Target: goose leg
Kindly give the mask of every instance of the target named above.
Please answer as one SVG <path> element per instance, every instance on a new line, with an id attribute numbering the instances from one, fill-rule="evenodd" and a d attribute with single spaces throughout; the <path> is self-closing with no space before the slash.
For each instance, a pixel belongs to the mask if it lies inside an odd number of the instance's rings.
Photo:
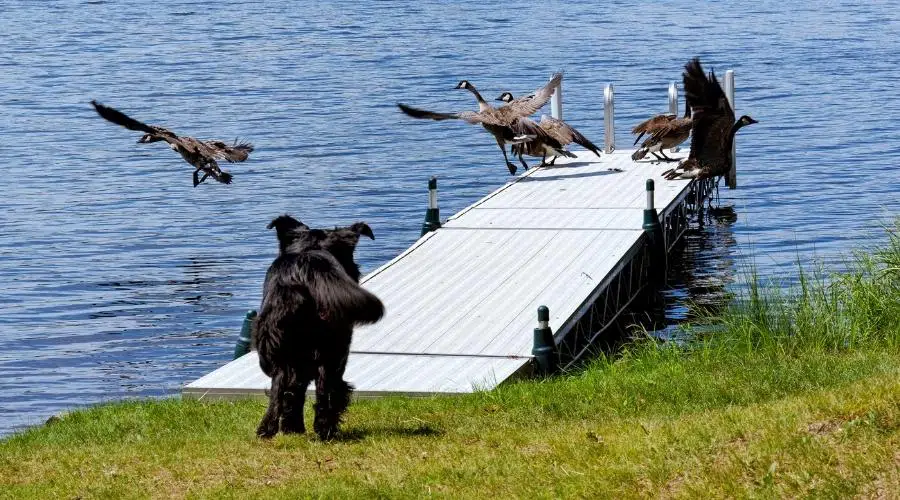
<path id="1" fill-rule="evenodd" d="M 545 151 L 542 158 L 541 162 L 538 167 L 538 168 L 547 166 L 546 161 L 546 151 Z"/>
<path id="2" fill-rule="evenodd" d="M 549 164 L 550 166 L 554 166 L 555 165 L 555 161 L 559 157 L 554 155 Z"/>
<path id="3" fill-rule="evenodd" d="M 511 175 L 513 175 L 516 173 L 517 169 L 516 165 L 515 165 L 508 160 L 507 153 L 505 149 L 504 142 L 500 139 L 495 137 L 496 141 L 502 152 L 508 168 Z"/>
<path id="4" fill-rule="evenodd" d="M 663 150 L 659 150 L 661 151 L 659 152 L 662 156 L 664 158 L 660 161 L 670 162 L 677 161 L 679 160 L 673 159 L 671 158 L 666 155 L 665 154 Z"/>
<path id="5" fill-rule="evenodd" d="M 651 151 L 650 153 L 657 159 L 657 162 L 666 161 L 655 152 Z"/>
<path id="6" fill-rule="evenodd" d="M 523 158 L 523 154 L 520 152 L 518 155 L 518 157 L 526 172 L 529 168 L 530 168 Z"/>
<path id="7" fill-rule="evenodd" d="M 198 178 L 198 175 L 199 169 L 195 169 L 195 170 L 193 173 L 193 186 L 196 187 L 198 186 L 200 182 Z"/>

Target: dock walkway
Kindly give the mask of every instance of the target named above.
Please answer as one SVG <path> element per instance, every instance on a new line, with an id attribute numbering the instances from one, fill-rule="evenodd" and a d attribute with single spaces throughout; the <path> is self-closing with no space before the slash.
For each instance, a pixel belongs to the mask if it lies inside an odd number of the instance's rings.
<path id="1" fill-rule="evenodd" d="M 707 193 L 696 193 L 698 184 L 685 180 L 664 181 L 660 174 L 674 165 L 632 161 L 630 149 L 597 156 L 581 151 L 575 159 L 559 159 L 555 167 L 532 169 L 447 220 L 440 229 L 425 235 L 403 253 L 364 277 L 360 284 L 380 297 L 387 312 L 378 324 L 356 328 L 345 378 L 356 387 L 358 397 L 391 394 L 420 395 L 470 392 L 494 387 L 530 365 L 537 307 L 547 305 L 557 346 L 568 351 L 568 359 L 575 359 L 644 287 L 648 269 L 647 236 L 642 228 L 647 178 L 656 180 L 655 201 L 668 250 L 685 230 L 688 207 Z M 261 371 L 254 351 L 185 386 L 185 397 L 222 398 L 264 394 L 271 382 Z M 670 155 L 682 159 L 687 151 Z"/>

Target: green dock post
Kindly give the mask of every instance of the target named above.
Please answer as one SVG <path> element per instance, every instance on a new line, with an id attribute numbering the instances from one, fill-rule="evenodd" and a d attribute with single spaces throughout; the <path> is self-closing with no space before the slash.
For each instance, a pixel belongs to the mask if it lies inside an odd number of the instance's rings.
<path id="1" fill-rule="evenodd" d="M 650 265 L 650 277 L 654 280 L 664 280 L 666 271 L 666 262 L 667 254 L 662 227 L 659 221 L 659 216 L 655 206 L 654 199 L 655 185 L 653 179 L 647 179 L 646 183 L 647 201 L 647 206 L 644 211 L 643 224 L 642 228 L 647 234 L 648 238 Z"/>
<path id="2" fill-rule="evenodd" d="M 422 228 L 421 236 L 422 236 L 441 227 L 437 194 L 437 179 L 433 175 L 428 182 L 429 198 L 428 208 L 427 208 L 424 222 Z"/>
<path id="3" fill-rule="evenodd" d="M 252 324 L 257 315 L 257 310 L 251 310 L 246 313 L 246 315 L 242 325 L 241 331 L 235 346 L 233 359 L 237 359 L 246 354 L 250 351 Z"/>
<path id="4" fill-rule="evenodd" d="M 558 355 L 551 328 L 549 326 L 549 307 L 541 305 L 537 310 L 538 320 L 538 327 L 534 329 L 534 342 L 532 352 L 537 365 L 537 370 L 540 375 L 548 375 L 556 371 L 558 363 Z"/>

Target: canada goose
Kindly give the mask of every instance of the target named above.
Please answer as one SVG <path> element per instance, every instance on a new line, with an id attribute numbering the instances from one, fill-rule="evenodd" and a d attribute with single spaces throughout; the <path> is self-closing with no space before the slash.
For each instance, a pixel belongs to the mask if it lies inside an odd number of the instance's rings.
<path id="1" fill-rule="evenodd" d="M 220 141 L 203 141 L 190 137 L 177 135 L 168 129 L 153 125 L 148 125 L 131 118 L 119 111 L 92 100 L 91 102 L 99 115 L 110 122 L 120 125 L 130 130 L 140 131 L 145 133 L 137 143 L 149 143 L 161 141 L 166 141 L 172 149 L 178 152 L 186 162 L 196 168 L 193 174 L 194 188 L 209 176 L 222 183 L 229 185 L 232 181 L 232 174 L 220 169 L 216 160 L 224 159 L 229 162 L 241 162 L 246 160 L 254 148 L 251 143 L 238 143 L 236 140 L 233 146 Z M 202 178 L 197 179 L 199 170 L 204 172 Z"/>
<path id="2" fill-rule="evenodd" d="M 546 156 L 552 156 L 552 160 L 548 165 L 553 165 L 558 156 L 563 156 L 575 158 L 574 154 L 564 149 L 564 146 L 574 142 L 593 152 L 599 157 L 601 154 L 599 148 L 590 141 L 574 128 L 562 120 L 542 115 L 539 126 L 553 141 L 544 140 L 538 137 L 526 143 L 514 144 L 510 147 L 512 152 L 519 155 L 520 160 L 523 153 L 531 156 L 542 157 L 541 166 L 547 165 Z M 516 102 L 511 92 L 504 92 L 497 100 L 510 104 Z M 530 100 L 533 96 L 526 96 L 519 99 Z M 531 121 L 528 117 L 521 119 Z"/>
<path id="3" fill-rule="evenodd" d="M 639 124 L 632 129 L 632 134 L 639 134 L 634 143 L 638 142 L 645 133 L 650 135 L 633 154 L 632 159 L 637 161 L 645 157 L 647 153 L 651 153 L 660 161 L 677 161 L 666 156 L 664 150 L 673 148 L 684 142 L 690 135 L 692 124 L 690 106 L 686 105 L 685 114 L 681 119 L 672 114 L 665 114 L 657 115 Z"/>
<path id="4" fill-rule="evenodd" d="M 693 111 L 693 123 L 690 156 L 675 168 L 662 173 L 667 179 L 682 178 L 693 178 L 702 179 L 725 175 L 729 171 L 732 161 L 732 148 L 735 135 L 742 127 L 759 122 L 746 115 L 735 121 L 735 115 L 713 71 L 709 76 L 705 74 L 698 58 L 694 58 L 686 64 L 683 80 L 687 104 Z"/>
<path id="5" fill-rule="evenodd" d="M 530 141 L 534 137 L 546 135 L 541 128 L 520 118 L 529 116 L 539 110 L 550 98 L 554 90 L 562 80 L 562 73 L 556 73 L 546 85 L 536 90 L 532 99 L 520 100 L 503 107 L 495 108 L 485 101 L 475 87 L 466 80 L 460 81 L 455 88 L 468 90 L 474 94 L 478 102 L 479 110 L 454 113 L 441 113 L 423 110 L 398 103 L 398 107 L 406 114 L 415 118 L 436 120 L 459 119 L 471 124 L 480 124 L 493 135 L 504 156 L 510 174 L 515 174 L 517 167 L 509 161 L 504 145 Z"/>

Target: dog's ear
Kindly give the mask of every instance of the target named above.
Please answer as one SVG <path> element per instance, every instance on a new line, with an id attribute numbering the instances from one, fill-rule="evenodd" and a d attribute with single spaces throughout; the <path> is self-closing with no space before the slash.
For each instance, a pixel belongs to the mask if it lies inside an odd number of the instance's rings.
<path id="1" fill-rule="evenodd" d="M 306 225 L 300 221 L 286 214 L 274 218 L 267 226 L 267 229 L 271 229 L 275 228 L 279 233 L 291 229 L 309 229 Z"/>
<path id="2" fill-rule="evenodd" d="M 375 239 L 374 234 L 371 228 L 367 223 L 363 222 L 357 222 L 350 226 L 350 229 L 358 235 L 364 235 L 368 237 L 373 240 Z"/>

